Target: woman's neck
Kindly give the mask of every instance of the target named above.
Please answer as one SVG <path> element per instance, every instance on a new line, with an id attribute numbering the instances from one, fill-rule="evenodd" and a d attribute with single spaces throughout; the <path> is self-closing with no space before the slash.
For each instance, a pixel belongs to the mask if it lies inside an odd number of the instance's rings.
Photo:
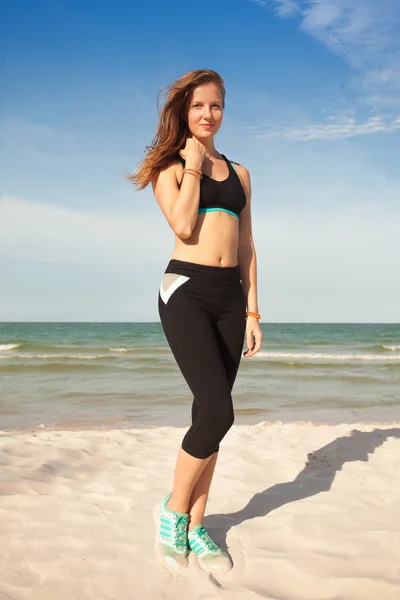
<path id="1" fill-rule="evenodd" d="M 217 158 L 215 159 L 221 158 L 217 155 L 219 154 L 216 149 L 214 145 L 214 141 L 212 137 L 211 139 L 206 141 L 206 143 L 200 140 L 197 140 L 205 147 L 206 153 L 206 157 L 209 158 Z"/>

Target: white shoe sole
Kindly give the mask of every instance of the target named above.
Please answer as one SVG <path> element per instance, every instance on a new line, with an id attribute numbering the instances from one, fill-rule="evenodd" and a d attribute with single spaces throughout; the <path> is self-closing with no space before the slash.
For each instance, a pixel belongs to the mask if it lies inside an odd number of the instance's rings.
<path id="1" fill-rule="evenodd" d="M 160 547 L 160 531 L 159 527 L 160 521 L 159 517 L 160 509 L 161 502 L 158 502 L 153 509 L 153 519 L 154 521 L 156 534 L 155 535 L 155 552 L 158 557 L 159 561 L 164 568 L 171 572 L 177 572 L 185 569 L 189 566 L 187 561 L 186 564 L 182 564 L 176 563 L 176 566 L 166 560 L 166 557 L 162 553 Z"/>
<path id="2" fill-rule="evenodd" d="M 217 575 L 226 573 L 232 570 L 233 566 L 233 563 L 232 566 L 228 569 L 215 569 L 203 567 L 200 562 L 195 552 L 193 550 L 191 553 L 193 556 L 192 560 L 196 570 L 200 571 L 204 573 L 205 572 L 213 575 Z"/>

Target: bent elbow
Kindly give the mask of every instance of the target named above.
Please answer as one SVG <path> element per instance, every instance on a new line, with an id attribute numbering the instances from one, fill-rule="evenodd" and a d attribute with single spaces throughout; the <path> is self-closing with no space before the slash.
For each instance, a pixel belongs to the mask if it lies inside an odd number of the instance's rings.
<path id="1" fill-rule="evenodd" d="M 190 237 L 192 233 L 192 229 L 188 223 L 180 223 L 174 225 L 173 229 L 177 236 L 183 239 L 186 239 Z"/>
<path id="2" fill-rule="evenodd" d="M 183 228 L 181 229 L 175 230 L 176 235 L 180 238 L 185 239 L 189 238 L 192 234 L 192 231 L 188 228 Z"/>

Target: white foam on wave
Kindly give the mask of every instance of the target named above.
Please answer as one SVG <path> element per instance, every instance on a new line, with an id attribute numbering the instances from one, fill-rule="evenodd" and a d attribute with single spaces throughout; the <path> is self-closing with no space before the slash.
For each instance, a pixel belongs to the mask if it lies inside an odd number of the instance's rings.
<path id="1" fill-rule="evenodd" d="M 7 356 L 1 356 L 0 359 L 14 358 L 33 359 L 57 359 L 61 358 L 66 359 L 92 360 L 104 358 L 108 358 L 108 355 L 77 355 L 55 354 L 14 354 Z"/>
<path id="2" fill-rule="evenodd" d="M 10 343 L 12 344 L 0 344 L 0 351 L 6 351 L 14 349 L 19 347 L 22 344 L 14 344 Z"/>
<path id="3" fill-rule="evenodd" d="M 255 357 L 275 359 L 307 360 L 335 360 L 340 361 L 357 360 L 380 361 L 400 361 L 400 354 L 391 355 L 369 354 L 362 354 L 340 353 L 336 354 L 326 353 L 286 353 L 264 352 L 258 352 Z"/>
<path id="4" fill-rule="evenodd" d="M 115 352 L 128 352 L 140 349 L 136 347 L 131 347 L 133 348 L 109 348 L 110 351 Z"/>
<path id="5" fill-rule="evenodd" d="M 400 350 L 400 346 L 396 345 L 391 345 L 389 346 L 383 345 L 383 348 L 388 349 L 392 351 L 395 351 Z"/>

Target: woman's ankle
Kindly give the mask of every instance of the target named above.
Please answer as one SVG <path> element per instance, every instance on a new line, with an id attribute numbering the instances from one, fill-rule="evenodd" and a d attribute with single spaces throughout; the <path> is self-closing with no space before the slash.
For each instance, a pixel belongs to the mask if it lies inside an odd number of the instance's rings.
<path id="1" fill-rule="evenodd" d="M 189 522 L 188 527 L 188 531 L 190 531 L 196 527 L 200 525 L 202 525 L 202 520 L 194 520 L 190 519 Z"/>
<path id="2" fill-rule="evenodd" d="M 176 502 L 172 494 L 166 506 L 169 510 L 174 511 L 172 512 L 188 513 L 188 502 L 185 506 L 183 503 Z"/>

